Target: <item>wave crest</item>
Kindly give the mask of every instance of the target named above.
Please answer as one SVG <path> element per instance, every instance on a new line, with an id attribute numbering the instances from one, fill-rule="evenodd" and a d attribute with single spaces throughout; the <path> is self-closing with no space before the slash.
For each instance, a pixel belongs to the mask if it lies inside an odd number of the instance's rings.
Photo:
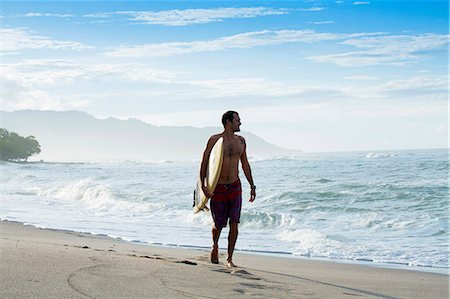
<path id="1" fill-rule="evenodd" d="M 81 203 L 94 212 L 107 212 L 131 215 L 137 213 L 153 213 L 159 209 L 164 208 L 164 205 L 151 203 L 143 201 L 131 201 L 126 199 L 122 199 L 115 193 L 111 190 L 110 186 L 96 182 L 89 178 L 88 178 L 60 187 L 54 187 L 47 190 L 32 188 L 28 191 L 33 192 L 40 196 L 57 199 L 64 201 L 67 203 Z"/>
<path id="2" fill-rule="evenodd" d="M 290 215 L 282 213 L 273 213 L 259 212 L 255 211 L 249 212 L 243 211 L 241 214 L 241 221 L 245 227 L 262 228 L 288 227 L 290 227 L 296 224 L 296 218 Z"/>

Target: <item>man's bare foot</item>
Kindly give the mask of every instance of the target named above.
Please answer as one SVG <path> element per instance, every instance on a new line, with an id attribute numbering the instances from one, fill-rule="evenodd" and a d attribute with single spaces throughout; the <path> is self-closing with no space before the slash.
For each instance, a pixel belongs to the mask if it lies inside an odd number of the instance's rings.
<path id="1" fill-rule="evenodd" d="M 231 261 L 227 261 L 227 266 L 230 268 L 238 267 Z"/>
<path id="2" fill-rule="evenodd" d="M 213 247 L 213 249 L 212 249 L 210 257 L 211 263 L 216 264 L 220 263 L 219 262 L 218 253 L 218 247 Z"/>

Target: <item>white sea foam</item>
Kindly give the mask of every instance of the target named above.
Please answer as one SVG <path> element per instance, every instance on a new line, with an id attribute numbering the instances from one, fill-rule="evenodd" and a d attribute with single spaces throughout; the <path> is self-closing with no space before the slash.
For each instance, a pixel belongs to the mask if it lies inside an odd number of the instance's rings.
<path id="1" fill-rule="evenodd" d="M 14 176 L 10 176 L 4 175 L 5 176 L 0 176 L 0 181 L 4 182 L 15 183 L 21 183 L 25 184 L 32 181 L 32 180 L 36 178 L 36 176 L 29 174 L 25 173 L 21 173 Z"/>
<path id="2" fill-rule="evenodd" d="M 339 242 L 334 240 L 329 239 L 326 235 L 316 230 L 312 229 L 297 229 L 293 230 L 286 230 L 278 234 L 278 238 L 282 241 L 288 242 L 294 244 L 294 254 L 308 257 L 312 256 L 321 257 L 326 257 L 331 255 L 331 250 L 335 250 L 340 247 Z"/>
<path id="3" fill-rule="evenodd" d="M 290 227 L 295 226 L 296 220 L 294 216 L 283 213 L 272 212 L 270 213 L 266 212 L 252 211 L 248 211 L 244 210 L 241 214 L 242 227 L 263 228 Z"/>
<path id="4" fill-rule="evenodd" d="M 373 159 L 381 158 L 396 157 L 397 155 L 397 154 L 392 152 L 388 153 L 381 153 L 371 152 L 366 155 L 366 158 Z"/>
<path id="5" fill-rule="evenodd" d="M 213 223 L 211 213 L 205 211 L 201 211 L 195 214 L 189 211 L 187 213 L 183 213 L 183 220 L 189 224 L 196 225 L 206 226 L 210 227 Z"/>

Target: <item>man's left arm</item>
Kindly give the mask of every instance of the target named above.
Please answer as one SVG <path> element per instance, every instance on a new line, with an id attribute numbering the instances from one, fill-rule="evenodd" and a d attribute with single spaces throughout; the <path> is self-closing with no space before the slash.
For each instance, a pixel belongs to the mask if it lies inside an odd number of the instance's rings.
<path id="1" fill-rule="evenodd" d="M 240 159 L 241 160 L 242 168 L 247 179 L 250 185 L 251 191 L 251 195 L 249 201 L 252 202 L 255 200 L 256 194 L 256 188 L 253 181 L 250 164 L 249 163 L 247 158 L 246 149 L 246 144 L 245 140 L 242 136 L 241 138 L 244 146 L 244 149 Z"/>

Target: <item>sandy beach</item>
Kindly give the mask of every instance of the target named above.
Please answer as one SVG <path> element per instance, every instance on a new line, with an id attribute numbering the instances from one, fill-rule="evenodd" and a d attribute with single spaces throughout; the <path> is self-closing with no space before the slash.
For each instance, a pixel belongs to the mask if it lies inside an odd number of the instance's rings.
<path id="1" fill-rule="evenodd" d="M 2 221 L 0 225 L 1 229 L 1 274 L 0 297 L 5 298 L 220 298 L 254 297 L 261 298 L 449 298 L 448 275 L 329 262 L 264 256 L 240 253 L 236 253 L 235 261 L 239 268 L 229 269 L 224 264 L 214 265 L 208 261 L 208 251 L 183 249 L 141 245 L 101 236 L 64 231 L 41 229 L 12 222 Z M 221 251 L 221 263 L 226 259 Z"/>

